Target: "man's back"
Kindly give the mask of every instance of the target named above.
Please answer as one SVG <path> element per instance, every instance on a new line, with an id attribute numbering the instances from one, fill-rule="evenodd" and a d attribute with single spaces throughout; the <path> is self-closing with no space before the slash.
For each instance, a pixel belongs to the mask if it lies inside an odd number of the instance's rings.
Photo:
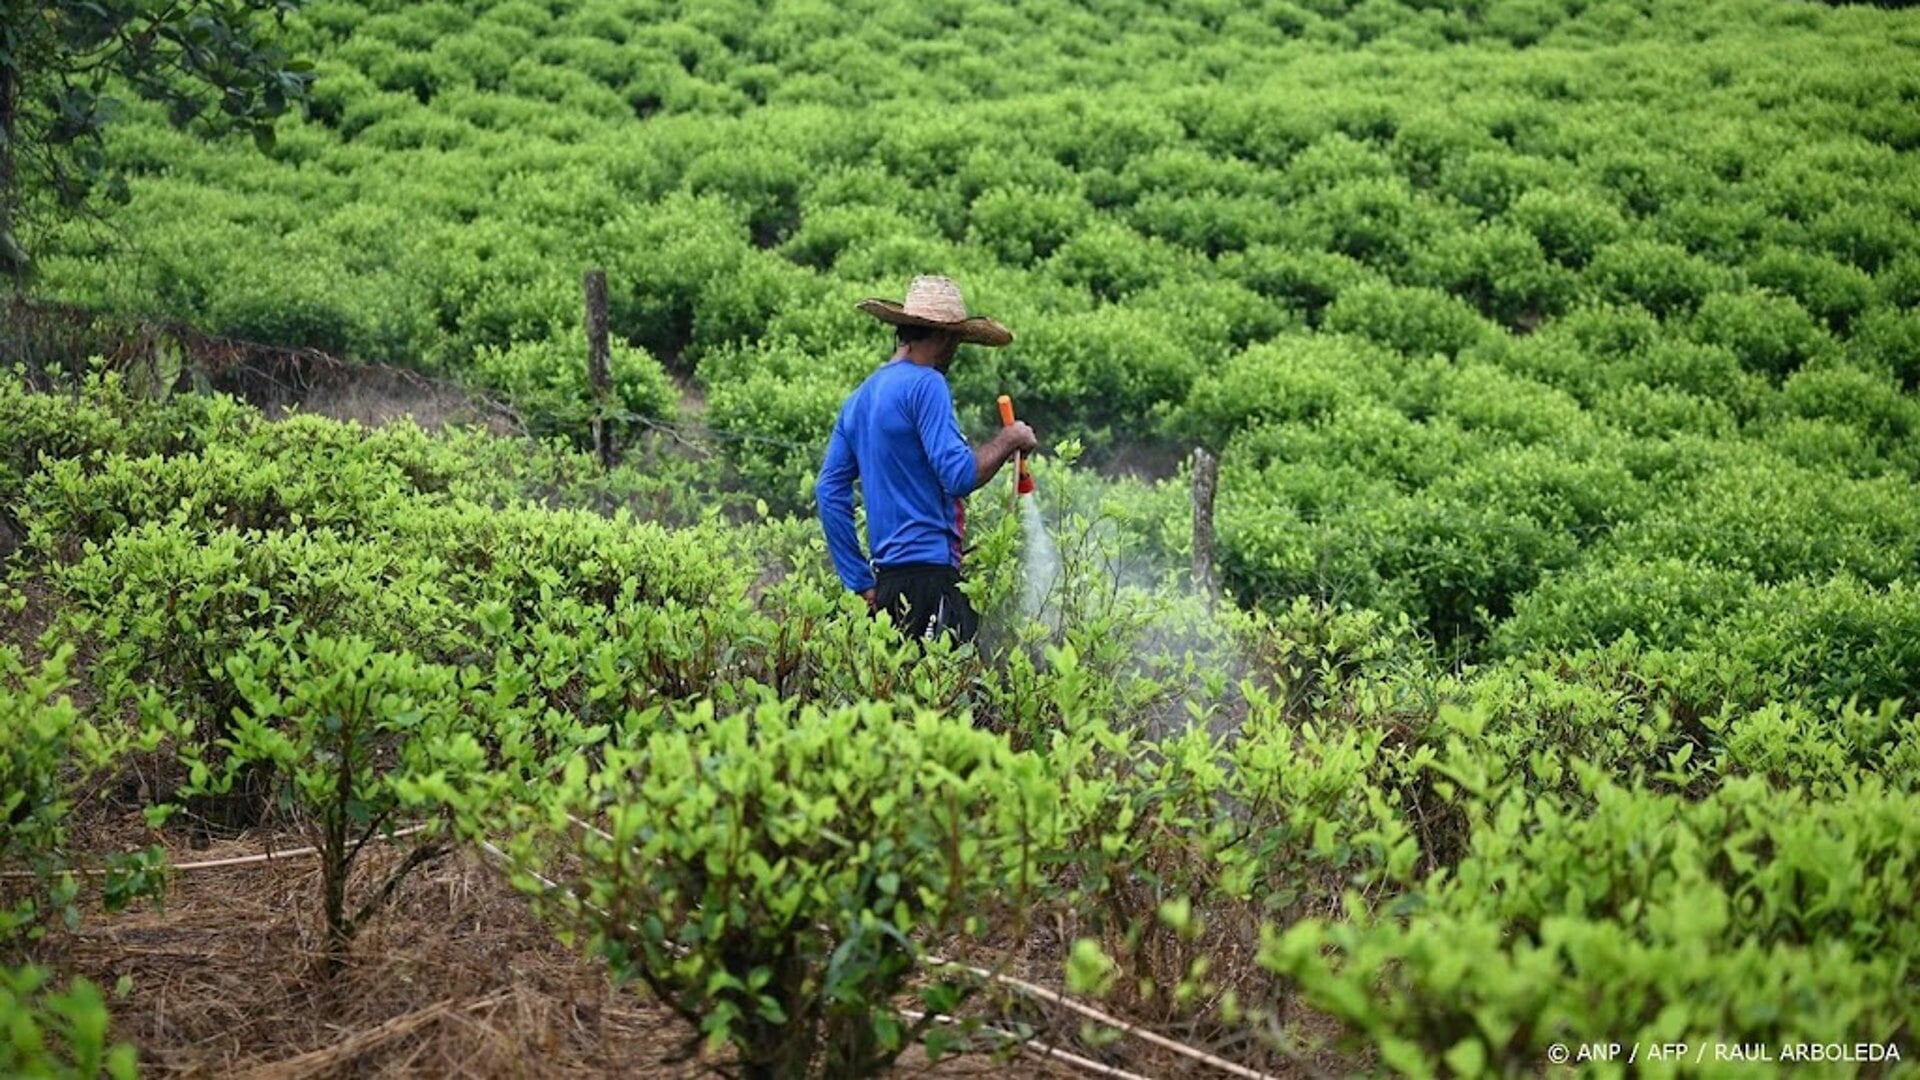
<path id="1" fill-rule="evenodd" d="M 830 487 L 858 477 L 867 513 L 869 548 L 877 566 L 934 565 L 959 566 L 964 530 L 964 499 L 975 481 L 975 457 L 960 431 L 945 378 L 938 371 L 898 358 L 879 367 L 847 400 L 840 411 L 821 476 L 822 497 Z M 830 534 L 837 567 L 843 554 Z M 847 555 L 858 560 L 857 540 Z M 844 579 L 850 567 L 840 566 Z"/>

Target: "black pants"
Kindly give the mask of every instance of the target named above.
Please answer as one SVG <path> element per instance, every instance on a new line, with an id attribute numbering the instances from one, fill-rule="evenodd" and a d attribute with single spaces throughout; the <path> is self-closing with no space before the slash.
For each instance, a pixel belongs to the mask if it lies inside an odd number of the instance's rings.
<path id="1" fill-rule="evenodd" d="M 978 620 L 966 597 L 959 588 L 961 576 L 957 568 L 939 564 L 912 564 L 878 568 L 876 574 L 876 611 L 887 614 L 904 636 L 928 642 L 942 634 L 950 634 L 956 644 L 972 642 L 978 630 Z"/>

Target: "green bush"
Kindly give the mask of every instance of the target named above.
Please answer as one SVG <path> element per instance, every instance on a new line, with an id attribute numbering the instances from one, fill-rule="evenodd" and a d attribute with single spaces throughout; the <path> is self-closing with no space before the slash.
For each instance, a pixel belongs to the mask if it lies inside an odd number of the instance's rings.
<path id="1" fill-rule="evenodd" d="M 1372 272 L 1348 256 L 1316 251 L 1296 251 L 1278 247 L 1256 246 L 1242 252 L 1231 253 L 1221 259 L 1219 264 L 1224 274 L 1262 296 L 1278 302 L 1305 319 L 1310 326 L 1320 325 L 1324 310 L 1348 287 L 1373 278 Z"/>
<path id="2" fill-rule="evenodd" d="M 33 393 L 22 370 L 0 375 L 0 427 L 10 434 L 0 453 L 0 519 L 19 532 L 28 480 L 52 462 L 118 453 L 133 456 L 184 452 L 249 431 L 260 423 L 259 415 L 225 396 L 176 395 L 157 402 L 137 384 L 115 371 L 91 370 L 66 394 Z M 177 354 L 158 363 L 163 373 L 168 359 L 177 364 Z"/>
<path id="3" fill-rule="evenodd" d="M 1411 412 L 1430 410 L 1446 416 L 1464 430 L 1480 434 L 1480 444 L 1503 443 L 1566 445 L 1577 450 L 1596 426 L 1573 398 L 1561 391 L 1510 374 L 1490 364 L 1471 360 L 1442 370 Z"/>
<path id="4" fill-rule="evenodd" d="M 1791 296 L 1835 334 L 1845 334 L 1853 323 L 1874 304 L 1875 293 L 1873 279 L 1856 268 L 1818 254 L 1789 248 L 1773 248 L 1762 253 L 1746 265 L 1748 277 L 1756 285 Z"/>
<path id="5" fill-rule="evenodd" d="M 750 248 L 745 221 L 734 207 L 712 196 L 701 199 L 671 197 L 654 206 L 627 211 L 605 226 L 602 238 L 608 252 L 610 326 L 631 342 L 659 359 L 670 371 L 690 371 L 699 354 L 689 351 L 694 335 L 695 314 L 706 292 L 738 267 Z"/>
<path id="6" fill-rule="evenodd" d="M 1352 474 L 1366 478 L 1369 484 L 1384 482 L 1400 490 L 1423 488 L 1485 452 L 1479 438 L 1465 432 L 1453 420 L 1443 417 L 1416 418 L 1379 400 L 1336 400 L 1334 406 L 1280 423 L 1251 424 L 1228 444 L 1236 462 L 1256 471 L 1276 463 L 1288 463 L 1297 468 Z"/>
<path id="7" fill-rule="evenodd" d="M 1482 18 L 1487 32 L 1505 39 L 1517 48 L 1525 48 L 1538 44 L 1562 21 L 1568 17 L 1567 6 L 1555 0 L 1496 0 L 1487 9 Z"/>
<path id="8" fill-rule="evenodd" d="M 1391 149 L 1400 169 L 1417 188 L 1431 187 L 1437 179 L 1473 150 L 1489 148 L 1494 142 L 1478 125 L 1442 110 L 1432 110 L 1405 117 L 1394 132 Z"/>
<path id="9" fill-rule="evenodd" d="M 1182 332 L 1193 336 L 1195 351 L 1205 357 L 1222 358 L 1229 353 L 1271 339 L 1284 332 L 1302 330 L 1301 320 L 1287 309 L 1273 303 L 1236 281 L 1218 279 L 1171 282 L 1139 294 L 1138 304 L 1149 311 L 1165 313 L 1185 325 Z"/>
<path id="10" fill-rule="evenodd" d="M 742 381 L 717 384 L 710 389 L 705 420 L 717 436 L 739 487 L 783 513 L 797 511 L 810 503 L 809 479 L 819 465 L 840 404 L 852 387 L 813 373 L 785 379 L 766 372 L 756 372 Z"/>
<path id="11" fill-rule="evenodd" d="M 592 421 L 601 408 L 596 404 L 588 376 L 584 336 L 573 340 L 516 342 L 504 348 L 482 347 L 475 355 L 470 370 L 478 386 L 501 397 L 518 412 L 529 434 L 539 437 L 560 436 L 583 448 L 592 446 Z M 671 420 L 676 411 L 678 393 L 660 364 L 644 350 L 614 341 L 610 347 L 611 396 L 603 408 L 614 433 L 629 442 L 647 430 L 647 421 Z"/>
<path id="12" fill-rule="evenodd" d="M 1611 191 L 1627 211 L 1645 218 L 1656 218 L 1694 192 L 1701 181 L 1690 155 L 1656 151 L 1649 147 L 1630 147 L 1616 142 L 1595 155 L 1591 167 L 1584 161 L 1600 184 Z"/>
<path id="13" fill-rule="evenodd" d="M 1691 326 L 1697 340 L 1730 348 L 1739 358 L 1745 368 L 1778 377 L 1788 375 L 1834 348 L 1828 334 L 1791 298 L 1757 292 L 1732 293 L 1719 292 L 1703 300 Z"/>
<path id="14" fill-rule="evenodd" d="M 344 353 L 351 328 L 358 324 L 349 290 L 338 276 L 311 262 L 300 258 L 267 272 L 251 275 L 212 296 L 205 315 L 214 332 L 241 340 L 314 348 L 333 353 Z"/>
<path id="15" fill-rule="evenodd" d="M 427 258 L 427 252 L 417 252 L 408 261 L 410 271 L 424 277 L 437 308 L 441 328 L 454 331 L 435 344 L 433 356 L 456 373 L 480 346 L 504 348 L 516 340 L 541 340 L 563 334 L 581 305 L 579 279 L 541 257 L 536 248 L 514 238 L 515 229 L 496 219 L 446 234 L 443 248 Z"/>
<path id="16" fill-rule="evenodd" d="M 1220 515 L 1225 580 L 1243 599 L 1308 597 L 1325 603 L 1354 605 L 1405 616 L 1448 647 L 1469 648 L 1510 612 L 1515 599 L 1533 587 L 1544 572 L 1569 563 L 1577 546 L 1570 537 L 1511 510 L 1463 503 L 1456 496 L 1437 492 L 1400 496 L 1376 486 L 1370 490 L 1338 471 L 1275 468 L 1260 477 L 1261 499 L 1230 489 L 1223 493 Z"/>
<path id="17" fill-rule="evenodd" d="M 882 1070 L 933 1024 L 902 1018 L 896 996 L 913 991 L 927 1013 L 949 1013 L 968 993 L 969 981 L 922 968 L 921 952 L 933 935 L 985 929 L 980 918 L 994 900 L 1014 905 L 1040 885 L 1038 857 L 1061 833 L 1056 790 L 1038 757 L 1010 754 L 1003 741 L 960 721 L 873 704 L 828 712 L 771 704 L 723 717 L 705 705 L 659 727 L 648 717 L 634 717 L 600 764 L 574 759 L 521 828 L 532 828 L 515 850 L 525 860 L 557 847 L 578 866 L 567 892 L 545 893 L 545 906 L 565 925 L 579 927 L 619 978 L 640 980 L 715 1046 L 735 1046 L 748 1076 L 867 1076 Z"/>
<path id="18" fill-rule="evenodd" d="M 200 738 L 210 743 L 220 737 L 240 700 L 226 659 L 279 630 L 328 632 L 354 626 L 392 642 L 406 636 L 403 626 L 414 618 L 423 629 L 439 614 L 417 575 L 401 570 L 391 550 L 347 542 L 328 530 L 256 533 L 205 531 L 172 524 L 150 523 L 132 527 L 110 544 L 94 550 L 59 574 L 58 585 L 68 603 L 61 618 L 67 634 L 100 642 L 90 678 L 109 707 L 135 706 L 154 717 L 177 714 L 203 728 Z M 177 697 L 157 692 L 167 686 Z"/>
<path id="19" fill-rule="evenodd" d="M 732 273 L 715 278 L 701 294 L 693 309 L 692 348 L 702 356 L 732 344 L 763 339 L 776 329 L 782 313 L 804 312 L 825 306 L 835 289 L 811 273 L 768 254 L 757 253 L 742 260 Z"/>
<path id="20" fill-rule="evenodd" d="M 717 196 L 745 209 L 746 222 L 758 246 L 765 247 L 785 240 L 800 223 L 799 199 L 808 171 L 805 163 L 793 154 L 775 148 L 730 146 L 700 156 L 689 164 L 683 177 L 688 190 L 694 197 Z"/>
<path id="21" fill-rule="evenodd" d="M 1572 536 L 1503 507 L 1469 504 L 1448 493 L 1438 492 L 1404 501 L 1374 518 L 1373 565 L 1384 581 L 1382 599 L 1418 622 L 1440 641 L 1453 646 L 1481 638 L 1510 613 L 1516 598 L 1531 589 L 1545 572 L 1568 564 L 1579 544 Z"/>
<path id="22" fill-rule="evenodd" d="M 1196 379 L 1179 421 L 1182 431 L 1217 446 L 1224 446 L 1237 431 L 1266 420 L 1320 420 L 1369 397 L 1386 398 L 1394 381 L 1388 356 L 1370 343 L 1352 337 L 1288 335 L 1234 355 Z"/>
<path id="23" fill-rule="evenodd" d="M 1481 226 L 1442 246 L 1429 257 L 1435 265 L 1421 270 L 1422 282 L 1442 288 L 1472 305 L 1482 316 L 1511 329 L 1531 330 L 1546 320 L 1563 313 L 1576 291 L 1576 280 L 1567 270 L 1549 263 L 1535 237 L 1510 226 L 1495 224 Z"/>
<path id="24" fill-rule="evenodd" d="M 1811 238 L 1836 257 L 1868 273 L 1879 273 L 1920 244 L 1920 231 L 1908 221 L 1888 217 L 1884 210 L 1861 201 L 1837 205 L 1810 224 Z"/>
<path id="25" fill-rule="evenodd" d="M 1789 412 L 1803 417 L 1827 419 L 1856 428 L 1883 449 L 1900 444 L 1920 432 L 1920 403 L 1901 391 L 1897 383 L 1848 365 L 1798 370 L 1782 387 L 1781 402 Z"/>
<path id="26" fill-rule="evenodd" d="M 1621 238 L 1627 227 L 1613 204 L 1593 195 L 1575 190 L 1566 192 L 1536 188 L 1520 194 L 1508 209 L 1508 216 L 1516 224 L 1533 235 L 1547 255 L 1564 266 L 1577 270 L 1586 267 L 1602 249 Z"/>
<path id="27" fill-rule="evenodd" d="M 1475 311 L 1460 300 L 1432 289 L 1367 282 L 1348 288 L 1326 310 L 1324 325 L 1328 331 L 1366 338 L 1384 344 L 1410 357 L 1425 357 L 1436 354 L 1453 357 L 1482 340 L 1490 328 Z"/>
<path id="28" fill-rule="evenodd" d="M 1438 227 L 1433 210 L 1418 203 L 1404 181 L 1397 179 L 1350 179 L 1301 198 L 1293 207 L 1296 222 L 1292 239 L 1301 244 L 1343 255 L 1387 273 L 1404 264 Z"/>
<path id="29" fill-rule="evenodd" d="M 1870 708 L 1884 702 L 1903 702 L 1906 715 L 1913 715 L 1911 704 L 1920 700 L 1915 629 L 1920 623 L 1920 597 L 1911 583 L 1901 580 L 1880 587 L 1843 574 L 1819 582 L 1795 581 L 1764 592 L 1702 644 L 1716 655 L 1740 658 L 1760 670 L 1767 670 L 1809 702 L 1839 702 L 1855 697 Z"/>
<path id="30" fill-rule="evenodd" d="M 1594 412 L 1599 418 L 1625 433 L 1641 438 L 1658 438 L 1681 432 L 1688 432 L 1714 438 L 1725 438 L 1739 430 L 1738 418 L 1722 402 L 1667 387 L 1649 386 L 1643 383 L 1633 383 L 1607 394 L 1594 404 Z"/>
<path id="31" fill-rule="evenodd" d="M 1898 307 L 1912 307 L 1920 304 L 1920 256 L 1909 254 L 1895 260 L 1874 276 L 1876 289 L 1883 303 Z"/>
<path id="32" fill-rule="evenodd" d="M 843 255 L 869 246 L 882 238 L 910 235 L 924 228 L 897 208 L 857 204 L 825 206 L 805 212 L 798 229 L 782 248 L 782 253 L 800 265 L 823 271 L 836 269 Z M 983 226 L 979 241 L 996 248 L 997 241 L 990 235 L 997 232 L 998 226 Z"/>
<path id="33" fill-rule="evenodd" d="M 1920 389 L 1920 312 L 1883 309 L 1868 313 L 1853 329 L 1853 335 L 1847 346 L 1847 354 L 1867 368 L 1889 371 L 1909 394 Z"/>
<path id="34" fill-rule="evenodd" d="M 1182 400 L 1195 379 L 1227 348 L 1225 326 L 1219 327 L 1218 344 L 1210 349 L 1200 321 L 1216 313 L 1196 312 L 1192 322 L 1161 309 L 1141 307 L 1106 307 L 1085 313 L 1059 315 L 1017 338 L 1005 359 L 995 358 L 995 373 L 1001 376 L 997 391 L 1010 394 L 1038 431 L 1083 433 L 1092 446 L 1103 448 L 1117 439 L 1137 439 L 1151 432 L 1156 415 L 1170 402 Z M 956 372 L 956 395 L 964 397 L 970 389 L 983 399 L 996 387 L 972 385 L 968 372 Z"/>
<path id="35" fill-rule="evenodd" d="M 1663 319 L 1691 313 L 1720 285 L 1723 276 L 1717 269 L 1675 245 L 1654 241 L 1629 239 L 1609 244 L 1596 251 L 1585 275 L 1605 300 L 1638 304 Z"/>
<path id="36" fill-rule="evenodd" d="M 396 508 L 408 493 L 421 494 L 402 465 L 378 453 L 382 439 L 356 446 L 356 426 L 312 418 L 300 418 L 260 430 L 249 440 L 217 443 L 199 452 L 134 458 L 114 453 L 53 461 L 28 482 L 23 505 L 30 546 L 43 555 L 70 560 L 148 524 L 174 523 L 184 535 L 222 530 L 273 531 L 306 525 L 350 530 L 358 522 Z M 321 439 L 301 438 L 302 432 L 321 432 Z"/>
<path id="37" fill-rule="evenodd" d="M 1626 636 L 1655 648 L 1694 644 L 1718 622 L 1745 606 L 1756 586 L 1751 576 L 1741 570 L 1720 568 L 1674 558 L 1653 561 L 1597 555 L 1549 576 L 1515 602 L 1513 615 L 1494 631 L 1494 639 L 1501 652 L 1515 656 L 1608 645 Z"/>
<path id="38" fill-rule="evenodd" d="M 1752 202 L 1732 200 L 1710 195 L 1682 199 L 1663 209 L 1653 226 L 1653 233 L 1659 240 L 1677 244 L 1696 256 L 1718 265 L 1733 266 L 1748 260 L 1778 229 L 1777 219 Z"/>
<path id="39" fill-rule="evenodd" d="M 1388 1066 L 1414 1076 L 1530 1068 L 1552 1043 L 1577 1045 L 1602 1040 L 1661 1042 L 1891 1042 L 1916 1019 L 1897 972 L 1914 945 L 1886 914 L 1912 904 L 1906 881 L 1915 797 L 1891 794 L 1876 784 L 1830 802 L 1770 788 L 1760 781 L 1732 781 L 1698 802 L 1589 780 L 1590 799 L 1579 806 L 1516 791 L 1478 811 L 1470 855 L 1404 918 L 1352 914 L 1346 923 L 1307 920 L 1266 938 L 1261 964 L 1299 981 L 1308 1001 L 1365 1034 Z M 1808 905 L 1803 890 L 1839 880 L 1853 882 Z"/>
<path id="40" fill-rule="evenodd" d="M 1872 438 L 1859 428 L 1843 422 L 1822 418 L 1782 417 L 1769 421 L 1754 434 L 1767 448 L 1799 466 L 1856 478 L 1884 475 L 1890 471 L 1890 463 Z"/>
<path id="41" fill-rule="evenodd" d="M 1515 201 L 1526 192 L 1564 181 L 1561 172 L 1538 158 L 1522 155 L 1501 148 L 1497 150 L 1475 150 L 1442 175 L 1438 187 L 1441 192 L 1461 204 L 1474 210 L 1481 221 L 1495 218 L 1509 210 Z"/>
<path id="42" fill-rule="evenodd" d="M 969 215 L 969 240 L 993 254 L 1000 262 L 1015 266 L 1029 266 L 1048 259 L 1083 228 L 1092 216 L 1085 199 L 1076 194 L 1039 191 L 1016 187 L 990 189 L 973 202 Z"/>
<path id="43" fill-rule="evenodd" d="M 1163 242 L 1144 237 L 1124 226 L 1105 221 L 1095 221 L 1061 245 L 1045 265 L 1058 280 L 1088 289 L 1093 295 L 1107 302 L 1120 302 L 1130 295 L 1176 276 L 1191 261 Z"/>
<path id="44" fill-rule="evenodd" d="M 1747 421 L 1761 416 L 1771 407 L 1773 392 L 1768 375 L 1744 368 L 1738 355 L 1726 346 L 1665 338 L 1613 361 L 1620 374 L 1658 388 L 1671 389 L 1723 405 L 1736 419 Z"/>
<path id="45" fill-rule="evenodd" d="M 195 757 L 187 794 L 225 794 L 240 777 L 266 770 L 275 806 L 303 826 L 320 852 L 321 909 L 330 969 L 343 963 L 349 944 L 409 872 L 445 851 L 432 831 L 408 843 L 409 853 L 359 906 L 348 904 L 348 882 L 365 844 L 377 834 L 391 836 L 405 813 L 435 808 L 408 793 L 408 780 L 437 769 L 459 774 L 485 771 L 488 762 L 475 733 L 497 738 L 503 731 L 460 715 L 455 671 L 424 664 L 409 654 L 380 651 L 365 638 L 330 638 L 309 634 L 295 643 L 258 642 L 227 655 L 225 666 L 242 701 L 217 744 L 224 753 L 214 767 Z"/>
<path id="46" fill-rule="evenodd" d="M 1493 447 L 1439 475 L 1426 490 L 1456 497 L 1467 503 L 1513 513 L 1553 529 L 1569 531 L 1587 545 L 1620 523 L 1636 518 L 1655 501 L 1654 493 L 1616 460 L 1580 456 L 1546 445 Z"/>
<path id="47" fill-rule="evenodd" d="M 72 649 L 64 649 L 40 665 L 27 666 L 12 647 L 0 646 L 0 770 L 0 864 L 34 877 L 33 887 L 7 889 L 0 910 L 0 945 L 11 953 L 21 940 L 40 936 L 58 918 L 71 929 L 78 927 L 77 887 L 69 866 L 68 829 L 71 814 L 87 782 L 110 768 L 129 740 L 111 731 L 103 732 L 81 714 L 69 694 Z M 118 907 L 138 891 L 130 888 L 148 867 L 141 859 L 117 860 L 107 889 L 111 907 Z M 36 1047 L 14 1043 L 13 1051 L 31 1053 Z M 12 988 L 0 983 L 0 994 Z"/>
<path id="48" fill-rule="evenodd" d="M 1693 558 L 1713 566 L 1747 571 L 1764 583 L 1782 582 L 1805 574 L 1825 578 L 1844 571 L 1881 585 L 1906 577 L 1920 548 L 1920 510 L 1900 493 L 1905 481 L 1886 477 L 1851 480 L 1755 455 L 1739 464 L 1715 465 L 1676 485 L 1644 515 L 1615 533 L 1625 548 L 1647 557 Z"/>

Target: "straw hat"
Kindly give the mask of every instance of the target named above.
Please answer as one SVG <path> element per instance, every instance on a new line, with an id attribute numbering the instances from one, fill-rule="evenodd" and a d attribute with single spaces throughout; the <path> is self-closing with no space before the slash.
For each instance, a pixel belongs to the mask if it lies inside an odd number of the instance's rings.
<path id="1" fill-rule="evenodd" d="M 912 282 L 903 303 L 874 298 L 861 301 L 856 307 L 882 321 L 896 325 L 922 326 L 955 334 L 964 342 L 996 347 L 1010 343 L 1014 337 L 1009 330 L 992 319 L 968 315 L 958 285 L 949 278 L 937 276 L 918 276 Z"/>

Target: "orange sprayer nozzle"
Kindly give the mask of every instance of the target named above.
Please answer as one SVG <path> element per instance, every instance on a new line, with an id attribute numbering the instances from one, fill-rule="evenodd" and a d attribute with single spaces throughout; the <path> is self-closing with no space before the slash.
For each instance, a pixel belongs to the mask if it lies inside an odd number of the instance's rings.
<path id="1" fill-rule="evenodd" d="M 1028 468 L 1024 453 L 1016 456 L 1016 492 L 1020 495 L 1032 494 L 1036 487 Z M 1010 396 L 1002 394 L 998 398 L 998 404 L 1003 427 L 1012 425 L 1015 421 L 1014 409 Z"/>

